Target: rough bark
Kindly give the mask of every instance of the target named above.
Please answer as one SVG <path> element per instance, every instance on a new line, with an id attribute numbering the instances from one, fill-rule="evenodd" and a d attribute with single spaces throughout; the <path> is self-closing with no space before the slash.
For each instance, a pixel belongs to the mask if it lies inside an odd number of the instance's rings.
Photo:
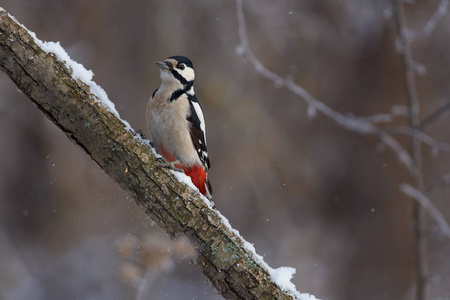
<path id="1" fill-rule="evenodd" d="M 293 299 L 271 281 L 268 271 L 254 259 L 253 255 L 243 246 L 243 241 L 225 225 L 216 211 L 208 207 L 196 192 L 176 180 L 169 171 L 157 167 L 157 163 L 151 149 L 143 143 L 117 118 L 99 102 L 85 83 L 72 78 L 72 71 L 52 54 L 47 53 L 38 46 L 28 32 L 22 27 L 7 12 L 0 8 L 0 67 L 15 83 L 20 91 L 25 95 L 76 144 L 83 148 L 100 167 L 126 191 L 131 194 L 136 203 L 171 237 L 186 235 L 196 246 L 199 255 L 193 262 L 225 299 Z"/>

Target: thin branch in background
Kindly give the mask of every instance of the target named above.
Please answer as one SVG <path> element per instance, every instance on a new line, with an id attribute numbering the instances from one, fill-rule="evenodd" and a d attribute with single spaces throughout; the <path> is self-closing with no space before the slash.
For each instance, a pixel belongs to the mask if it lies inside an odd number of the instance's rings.
<path id="1" fill-rule="evenodd" d="M 384 113 L 378 113 L 380 114 L 375 114 L 370 116 L 364 117 L 359 117 L 362 119 L 371 123 L 376 124 L 388 123 L 392 122 L 395 116 L 394 114 Z"/>
<path id="2" fill-rule="evenodd" d="M 445 103 L 435 111 L 432 113 L 421 122 L 419 126 L 419 129 L 423 131 L 424 130 L 425 130 L 433 123 L 438 120 L 445 114 L 450 110 L 450 101 L 448 101 Z"/>
<path id="3" fill-rule="evenodd" d="M 405 19 L 403 6 L 400 0 L 393 0 L 394 4 L 394 17 L 397 29 L 400 55 L 401 55 L 405 73 L 407 98 L 409 109 L 410 125 L 412 128 L 417 129 L 420 123 L 419 118 L 420 107 L 416 88 L 415 77 L 415 71 L 410 44 L 406 36 L 406 23 Z"/>
<path id="4" fill-rule="evenodd" d="M 300 97 L 309 107 L 308 111 L 318 111 L 333 120 L 339 125 L 347 130 L 363 134 L 378 135 L 385 144 L 392 149 L 397 156 L 399 160 L 408 170 L 412 174 L 417 171 L 412 158 L 400 143 L 376 126 L 368 119 L 358 117 L 351 115 L 344 115 L 334 110 L 308 93 L 304 88 L 296 84 L 291 79 L 286 79 L 268 69 L 255 57 L 250 48 L 247 36 L 246 22 L 243 10 L 242 0 L 235 0 L 236 12 L 238 24 L 238 28 L 239 44 L 237 48 L 237 53 L 243 56 L 258 73 L 273 82 L 276 86 L 280 87 L 284 86 L 296 95 Z"/>
<path id="5" fill-rule="evenodd" d="M 266 68 L 254 55 L 250 49 L 247 36 L 245 16 L 243 11 L 242 0 L 236 0 L 236 11 L 238 23 L 238 32 L 240 44 L 237 48 L 238 54 L 243 55 L 258 73 L 270 80 L 278 87 L 284 86 L 297 95 L 307 103 L 312 110 L 318 110 L 330 118 L 343 127 L 349 130 L 361 133 L 368 133 L 375 134 L 379 133 L 379 129 L 369 121 L 365 119 L 352 116 L 346 116 L 334 110 L 322 102 L 316 99 L 302 87 L 296 84 L 291 79 L 286 79 Z"/>
<path id="6" fill-rule="evenodd" d="M 284 86 L 304 100 L 309 105 L 311 110 L 318 110 L 346 129 L 356 132 L 370 134 L 377 134 L 381 131 L 368 120 L 350 115 L 346 116 L 334 110 L 322 102 L 316 99 L 302 87 L 294 83 L 292 80 L 284 78 L 266 68 L 253 54 L 249 46 L 246 29 L 246 23 L 243 11 L 242 0 L 236 0 L 236 10 L 238 22 L 238 32 L 240 44 L 237 48 L 237 52 L 245 57 L 258 73 L 270 80 L 273 81 L 276 86 L 280 87 Z"/>
<path id="7" fill-rule="evenodd" d="M 412 128 L 407 126 L 396 126 L 392 127 L 381 130 L 390 135 L 403 135 L 408 136 L 417 140 L 428 146 L 433 150 L 437 150 L 446 152 L 450 152 L 450 144 L 441 142 L 434 139 L 427 134 L 417 129 Z"/>
<path id="8" fill-rule="evenodd" d="M 389 123 L 393 121 L 395 117 L 406 116 L 408 116 L 408 109 L 406 106 L 400 105 L 395 105 L 391 107 L 391 112 L 389 113 L 380 113 L 364 117 L 358 117 L 360 118 L 370 122 L 374 124 L 387 123 Z"/>
<path id="9" fill-rule="evenodd" d="M 380 138 L 383 143 L 391 148 L 397 155 L 398 160 L 405 166 L 407 167 L 409 172 L 412 174 L 415 172 L 415 166 L 414 162 L 409 154 L 401 144 L 394 138 L 390 135 L 385 134 L 387 135 L 381 135 Z"/>
<path id="10" fill-rule="evenodd" d="M 319 111 L 333 120 L 343 127 L 350 130 L 361 133 L 371 133 L 373 134 L 378 132 L 378 128 L 373 125 L 370 121 L 353 116 L 345 116 L 334 110 L 322 102 L 316 99 L 302 87 L 294 83 L 292 80 L 284 78 L 266 68 L 254 55 L 249 46 L 247 35 L 245 18 L 242 4 L 242 0 L 236 0 L 236 10 L 238 22 L 238 32 L 240 44 L 237 48 L 238 54 L 243 55 L 259 74 L 274 82 L 274 83 L 278 88 L 284 86 L 304 100 L 310 107 L 310 109 Z"/>
<path id="11" fill-rule="evenodd" d="M 410 128 L 416 132 L 420 125 L 419 117 L 420 109 L 415 80 L 415 65 L 412 58 L 412 53 L 409 41 L 406 35 L 406 23 L 403 4 L 400 0 L 393 0 L 394 17 L 395 24 L 397 29 L 399 50 L 403 65 L 405 78 L 405 86 L 407 99 L 409 107 L 409 122 Z M 428 273 L 427 256 L 427 250 L 425 242 L 422 238 L 421 232 L 424 221 L 423 211 L 417 201 L 413 201 L 412 206 L 413 236 L 413 247 L 415 256 L 416 284 L 416 300 L 425 300 L 427 295 L 427 285 L 425 279 Z M 417 138 L 417 134 L 411 135 L 411 149 L 413 160 L 416 166 L 416 172 L 412 174 L 412 178 L 416 191 L 423 191 L 424 188 L 422 166 L 421 143 Z"/>
<path id="12" fill-rule="evenodd" d="M 425 26 L 421 31 L 417 31 L 409 30 L 406 33 L 406 37 L 411 40 L 424 38 L 430 36 L 431 34 L 434 30 L 439 22 L 446 14 L 448 10 L 449 4 L 449 0 L 441 0 L 441 1 L 437 9 L 433 15 L 429 20 Z"/>
<path id="13" fill-rule="evenodd" d="M 450 187 L 450 176 L 449 174 L 445 174 L 443 178 L 439 181 L 432 184 L 428 186 L 424 189 L 424 193 L 428 193 L 436 189 L 441 188 L 446 188 Z"/>
<path id="14" fill-rule="evenodd" d="M 431 200 L 423 194 L 423 193 L 412 186 L 407 184 L 401 184 L 400 187 L 401 191 L 415 200 L 424 208 L 428 211 L 431 216 L 437 223 L 440 229 L 445 236 L 450 239 L 450 226 L 442 214 L 437 207 L 433 204 Z"/>
<path id="15" fill-rule="evenodd" d="M 421 31 L 407 30 L 405 32 L 407 38 L 411 40 L 424 38 L 430 36 L 435 29 L 440 20 L 446 15 L 450 2 L 449 0 L 441 0 L 439 5 L 432 17 L 429 20 L 425 26 Z M 437 120 L 450 109 L 450 102 L 447 102 L 439 108 L 422 121 L 419 125 L 419 130 L 424 130 L 432 123 Z"/>

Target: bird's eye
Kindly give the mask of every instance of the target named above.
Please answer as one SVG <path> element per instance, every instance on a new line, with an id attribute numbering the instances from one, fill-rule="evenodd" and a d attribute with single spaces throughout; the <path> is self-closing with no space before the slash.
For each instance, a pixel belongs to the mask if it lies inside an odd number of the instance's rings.
<path id="1" fill-rule="evenodd" d="M 179 68 L 180 70 L 184 70 L 185 68 L 185 64 L 181 63 L 183 64 L 179 64 Z"/>

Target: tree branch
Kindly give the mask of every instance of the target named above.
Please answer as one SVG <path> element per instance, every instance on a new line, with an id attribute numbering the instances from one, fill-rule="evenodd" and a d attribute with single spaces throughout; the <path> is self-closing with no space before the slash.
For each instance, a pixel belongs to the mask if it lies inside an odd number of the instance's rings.
<path id="1" fill-rule="evenodd" d="M 427 37 L 431 35 L 431 34 L 434 30 L 441 19 L 446 15 L 448 8 L 449 4 L 449 0 L 441 0 L 441 1 L 437 9 L 433 15 L 428 21 L 424 28 L 422 30 L 418 31 L 407 30 L 406 34 L 409 39 L 419 39 Z"/>
<path id="2" fill-rule="evenodd" d="M 432 202 L 429 198 L 424 195 L 423 193 L 412 186 L 407 184 L 401 184 L 400 187 L 401 191 L 414 199 L 426 209 L 432 217 L 437 223 L 441 231 L 444 236 L 450 239 L 450 226 L 443 215 L 439 210 Z"/>
<path id="3" fill-rule="evenodd" d="M 436 110 L 433 112 L 423 120 L 421 122 L 419 128 L 422 131 L 427 129 L 432 123 L 442 118 L 444 114 L 446 114 L 450 109 L 450 102 L 446 102 Z"/>
<path id="4" fill-rule="evenodd" d="M 406 94 L 409 108 L 409 125 L 411 129 L 415 131 L 419 129 L 420 123 L 419 117 L 420 107 L 415 80 L 415 73 L 410 44 L 406 32 L 406 23 L 403 5 L 399 0 L 393 0 L 394 14 L 395 25 L 397 29 L 399 46 L 399 51 L 402 61 L 404 70 Z M 412 214 L 414 241 L 414 245 L 416 265 L 416 300 L 425 300 L 427 296 L 427 287 L 425 279 L 428 273 L 427 260 L 427 250 L 425 242 L 421 237 L 421 233 L 424 222 L 424 216 L 418 201 L 412 202 Z M 418 191 L 423 191 L 424 187 L 423 179 L 422 162 L 421 146 L 420 142 L 417 138 L 416 134 L 413 134 L 410 139 L 412 156 L 414 163 L 416 166 L 415 171 L 412 175 L 414 186 Z"/>
<path id="5" fill-rule="evenodd" d="M 178 181 L 172 172 L 157 167 L 156 156 L 147 142 L 138 137 L 125 121 L 121 120 L 103 90 L 88 78 L 89 73 L 82 66 L 71 61 L 64 51 L 51 51 L 60 44 L 42 42 L 7 13 L 0 7 L 0 69 L 7 73 L 21 91 L 52 121 L 75 143 L 84 149 L 98 165 L 126 191 L 131 194 L 138 205 L 172 238 L 182 235 L 188 237 L 196 246 L 199 255 L 193 262 L 201 272 L 207 276 L 215 288 L 227 299 L 316 299 L 308 294 L 300 294 L 289 281 L 277 281 L 277 275 L 286 268 L 274 270 L 268 266 L 249 243 L 245 241 L 220 213 L 213 209 L 203 196 Z"/>

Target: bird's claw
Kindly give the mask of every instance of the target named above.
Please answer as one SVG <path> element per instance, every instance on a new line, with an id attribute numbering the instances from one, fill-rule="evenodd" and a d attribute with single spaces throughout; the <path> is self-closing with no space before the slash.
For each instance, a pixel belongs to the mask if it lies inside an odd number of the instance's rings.
<path id="1" fill-rule="evenodd" d="M 178 161 L 168 162 L 163 159 L 164 158 L 160 158 L 162 157 L 156 159 L 158 163 L 157 168 L 161 169 L 162 168 L 167 168 L 176 171 L 184 173 L 184 170 L 181 169 L 176 167 L 175 164 L 179 163 Z"/>
<path id="2" fill-rule="evenodd" d="M 168 162 L 166 162 L 166 161 L 163 157 L 158 157 L 155 159 L 159 166 L 160 167 L 164 167 L 161 165 L 168 164 Z"/>
<path id="3" fill-rule="evenodd" d="M 136 132 L 138 136 L 142 138 L 143 139 L 147 139 L 142 129 L 141 129 Z"/>

